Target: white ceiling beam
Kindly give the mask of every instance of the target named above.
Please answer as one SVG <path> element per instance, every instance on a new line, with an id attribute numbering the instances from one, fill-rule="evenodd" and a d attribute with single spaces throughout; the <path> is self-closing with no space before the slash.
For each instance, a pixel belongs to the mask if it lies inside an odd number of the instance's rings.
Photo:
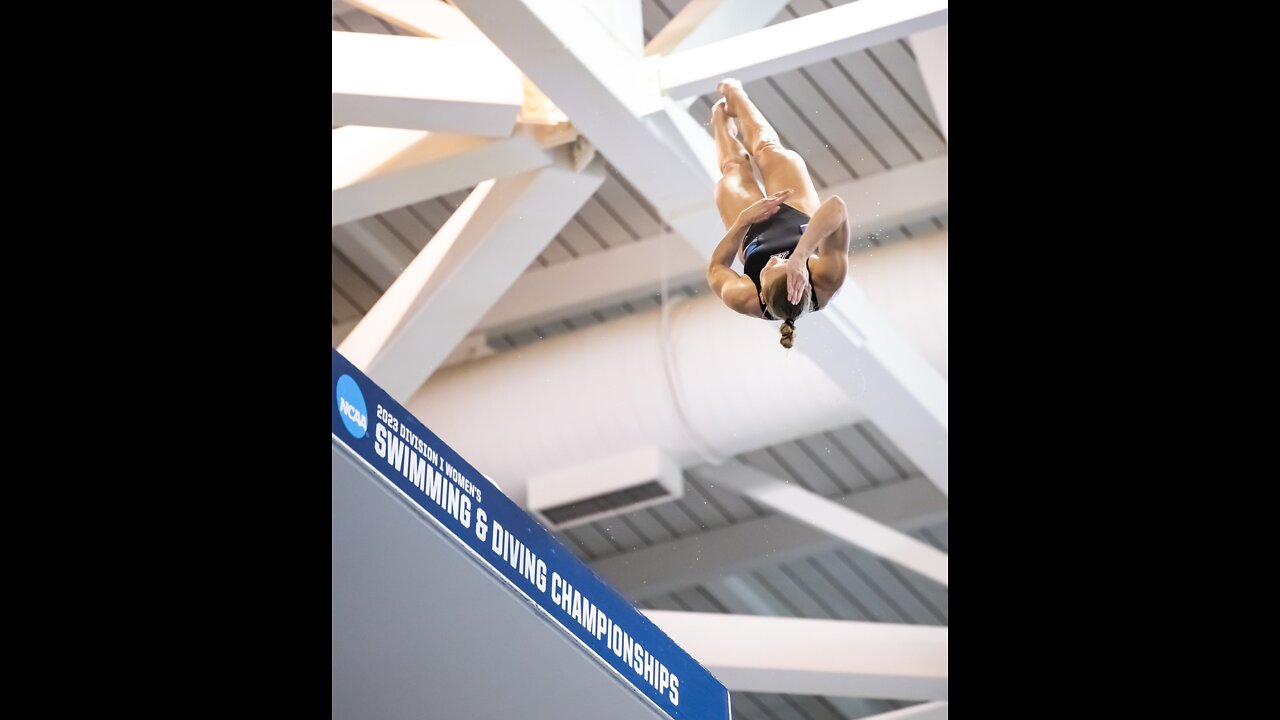
<path id="1" fill-rule="evenodd" d="M 665 275 L 671 288 L 690 282 L 705 274 L 705 262 L 680 236 L 673 233 L 665 233 L 633 243 L 622 243 L 608 250 L 593 253 L 543 268 L 530 270 L 521 277 L 476 327 L 476 332 L 501 332 L 517 329 L 549 319 L 565 317 L 587 312 L 602 305 L 624 302 L 654 292 Z"/>
<path id="2" fill-rule="evenodd" d="M 354 327 L 358 324 L 359 320 L 357 319 L 336 324 L 332 326 L 332 346 L 337 348 Z"/>
<path id="3" fill-rule="evenodd" d="M 581 172 L 574 172 L 567 148 L 557 152 L 562 156 L 552 166 L 482 183 L 469 196 L 342 343 L 340 352 L 395 398 L 404 401 L 427 380 L 492 305 L 604 182 L 603 161 L 598 160 Z"/>
<path id="4" fill-rule="evenodd" d="M 789 0 L 690 0 L 650 41 L 645 47 L 645 56 L 661 56 L 688 49 L 755 30 L 765 26 L 788 4 Z M 681 106 L 687 109 L 697 101 L 697 95 L 678 100 Z"/>
<path id="5" fill-rule="evenodd" d="M 704 245 L 708 256 L 724 232 L 714 205 L 713 188 L 717 174 L 706 171 L 715 166 L 714 142 L 704 128 L 700 136 L 686 134 L 687 125 L 698 125 L 682 107 L 663 97 L 658 87 L 655 64 L 642 58 L 642 47 L 620 44 L 595 17 L 579 4 L 555 0 L 457 0 L 457 6 L 490 37 L 573 122 L 628 180 L 688 242 Z M 697 146 L 688 146 L 691 137 Z"/>
<path id="6" fill-rule="evenodd" d="M 610 36 L 582 6 L 551 0 L 456 0 L 456 5 L 534 81 L 654 207 L 666 222 L 707 258 L 724 233 L 714 205 L 714 151 L 711 136 L 684 131 L 692 121 L 682 107 L 660 94 L 654 66 Z M 855 282 L 848 280 L 835 302 L 808 321 L 814 352 L 810 355 L 909 458 L 946 492 L 946 383 L 865 299 Z M 927 24 L 897 23 L 895 33 L 907 34 L 945 22 L 945 3 L 940 0 L 862 0 L 841 10 L 870 4 L 889 17 L 901 6 L 913 8 L 917 14 L 941 15 Z M 705 53 L 713 44 L 685 52 Z M 872 391 L 864 388 L 875 380 L 880 383 Z"/>
<path id="7" fill-rule="evenodd" d="M 365 11 L 418 36 L 464 41 L 487 48 L 504 59 L 504 64 L 511 65 L 504 54 L 457 8 L 439 0 L 353 0 L 352 4 Z M 613 5 L 592 3 L 587 6 L 604 22 L 615 24 L 611 31 L 618 37 L 625 37 L 628 25 L 633 24 L 637 44 L 642 36 L 639 3 L 634 0 L 613 0 Z M 521 122 L 548 124 L 567 122 L 567 117 L 521 74 L 524 91 L 524 105 L 519 116 Z"/>
<path id="8" fill-rule="evenodd" d="M 494 49 L 464 41 L 332 31 L 332 122 L 337 124 L 400 128 L 507 138 L 513 131 L 524 99 L 523 77 L 517 68 Z"/>
<path id="9" fill-rule="evenodd" d="M 357 221 L 332 228 L 332 243 L 345 257 L 379 287 L 389 287 L 415 256 L 407 247 L 392 236 L 383 228 L 377 228 L 382 232 L 375 232 L 362 221 Z"/>
<path id="10" fill-rule="evenodd" d="M 654 66 L 641 62 L 643 47 L 619 42 L 584 0 L 458 0 L 457 7 L 550 97 L 573 118 L 595 116 L 593 127 L 614 119 L 634 124 L 635 120 L 659 109 L 661 102 Z M 597 100 L 600 105 L 595 113 L 589 111 Z M 567 106 L 561 99 L 572 101 Z"/>
<path id="11" fill-rule="evenodd" d="M 454 364 L 476 360 L 496 353 L 483 337 L 468 336 L 456 346 L 439 366 L 444 367 Z"/>
<path id="12" fill-rule="evenodd" d="M 457 40 L 466 40 L 491 45 L 481 32 L 456 8 L 439 0 L 352 0 L 341 5 L 355 7 L 410 32 L 421 36 Z M 337 8 L 335 2 L 335 16 Z"/>
<path id="13" fill-rule="evenodd" d="M 840 291 L 816 317 L 822 317 L 824 322 L 806 322 L 805 342 L 811 357 L 878 427 L 944 494 L 948 493 L 948 382 L 870 300 L 851 276 Z"/>
<path id="14" fill-rule="evenodd" d="M 827 533 L 799 523 L 784 515 L 769 515 L 663 543 L 593 562 L 590 567 L 626 597 L 637 600 L 677 591 L 727 576 L 810 556 L 841 547 L 844 542 Z M 914 531 L 947 520 L 949 503 L 926 478 L 916 477 L 906 481 L 849 494 L 834 500 L 839 505 L 904 532 Z"/>
<path id="15" fill-rule="evenodd" d="M 947 212 L 949 191 L 949 161 L 945 155 L 890 170 L 854 181 L 831 186 L 822 192 L 824 196 L 838 195 L 846 202 L 851 232 L 855 237 L 864 234 L 889 230 L 896 226 Z"/>
<path id="16" fill-rule="evenodd" d="M 712 92 L 718 80 L 729 75 L 748 82 L 843 55 L 939 26 L 947 23 L 947 0 L 861 0 L 669 55 L 661 59 L 659 72 L 663 90 L 675 99 Z"/>
<path id="17" fill-rule="evenodd" d="M 948 98 L 948 26 L 945 25 L 925 32 L 914 34 L 909 38 L 909 42 L 916 55 L 916 59 L 925 87 L 935 111 L 943 137 L 947 138 Z"/>
<path id="18" fill-rule="evenodd" d="M 648 610 L 643 613 L 731 690 L 740 691 L 911 700 L 946 700 L 948 696 L 948 627 L 796 618 Z"/>
<path id="19" fill-rule="evenodd" d="M 693 471 L 700 477 L 720 487 L 737 492 L 794 519 L 858 547 L 876 556 L 910 569 L 943 585 L 947 586 L 949 564 L 948 555 L 925 543 L 888 526 L 835 501 L 744 464 L 736 462 L 729 462 L 719 466 L 706 467 Z"/>
<path id="20" fill-rule="evenodd" d="M 703 45 L 764 27 L 786 7 L 789 0 L 691 0 L 644 47 L 644 55 L 667 55 Z M 678 101 L 686 110 L 698 100 L 698 96 L 690 96 Z"/>
<path id="21" fill-rule="evenodd" d="M 350 126 L 332 130 L 332 224 L 337 225 L 471 187 L 487 179 L 516 174 L 551 164 L 554 156 L 550 149 L 577 139 L 577 131 L 566 124 L 556 126 L 520 125 L 511 137 L 498 140 L 470 135 L 458 135 L 399 129 Z"/>
<path id="22" fill-rule="evenodd" d="M 477 338 L 470 336 L 461 342 L 441 364 L 442 367 L 461 362 L 466 362 L 478 359 L 495 353 L 494 349 L 485 342 L 483 338 Z M 332 326 L 332 347 L 338 347 L 359 322 L 359 318 L 338 323 Z"/>
<path id="23" fill-rule="evenodd" d="M 643 20 L 641 6 L 643 0 L 578 0 L 623 47 L 634 48 L 638 51 L 644 44 Z M 561 0 L 569 3 L 575 0 Z"/>
<path id="24" fill-rule="evenodd" d="M 706 585 L 706 589 L 720 606 L 725 607 L 728 612 L 736 614 L 768 616 L 785 616 L 789 613 L 779 610 L 778 601 L 766 598 L 746 583 L 739 574 L 711 580 Z"/>
<path id="25" fill-rule="evenodd" d="M 736 614 L 788 617 L 792 615 L 791 611 L 774 596 L 745 581 L 741 575 L 735 575 L 707 582 L 702 586 L 718 606 L 725 608 L 725 612 Z M 877 711 L 875 705 L 879 701 L 862 698 L 826 696 L 831 704 L 843 717 L 856 718 L 864 718 Z"/>
<path id="26" fill-rule="evenodd" d="M 700 280 L 706 272 L 706 259 L 676 235 L 666 233 L 525 273 L 478 325 L 477 332 L 505 331 L 549 319 L 575 315 L 607 303 L 620 302 L 655 292 L 664 277 L 671 288 Z M 846 201 L 854 236 L 881 231 L 946 213 L 948 204 L 948 159 L 940 157 L 827 188 L 823 195 L 838 195 Z"/>
<path id="27" fill-rule="evenodd" d="M 942 701 L 935 701 L 912 706 L 884 713 L 864 717 L 864 720 L 948 720 L 948 702 Z"/>
<path id="28" fill-rule="evenodd" d="M 735 36 L 764 27 L 786 7 L 790 0 L 690 0 L 645 46 L 645 56 L 667 55 Z"/>

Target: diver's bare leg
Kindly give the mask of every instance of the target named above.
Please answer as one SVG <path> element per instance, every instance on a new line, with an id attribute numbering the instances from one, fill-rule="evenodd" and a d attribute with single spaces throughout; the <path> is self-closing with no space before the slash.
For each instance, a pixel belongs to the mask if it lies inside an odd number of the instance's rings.
<path id="1" fill-rule="evenodd" d="M 764 183 L 764 191 L 770 195 L 789 188 L 794 191 L 786 203 L 812 217 L 820 205 L 818 194 L 803 160 L 798 153 L 783 147 L 777 133 L 750 99 L 739 81 L 727 77 L 719 83 L 717 89 L 726 97 L 728 114 L 735 118 L 742 132 L 742 141 L 758 167 Z"/>
<path id="2" fill-rule="evenodd" d="M 727 114 L 724 101 L 720 101 L 713 106 L 711 124 L 715 138 L 719 166 L 722 176 L 716 184 L 715 193 L 716 204 L 726 228 L 733 224 L 743 209 L 765 196 L 754 176 L 750 160 L 744 147 L 732 131 L 731 120 Z"/>

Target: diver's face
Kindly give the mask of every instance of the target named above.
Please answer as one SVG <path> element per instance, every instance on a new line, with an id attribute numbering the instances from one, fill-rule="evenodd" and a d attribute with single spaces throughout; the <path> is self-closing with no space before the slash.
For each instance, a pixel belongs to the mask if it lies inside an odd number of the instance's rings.
<path id="1" fill-rule="evenodd" d="M 769 285 L 780 273 L 785 274 L 785 267 L 787 259 L 775 256 L 770 258 L 760 273 L 760 285 L 762 289 L 760 293 L 761 302 L 764 302 L 763 288 L 767 288 Z"/>

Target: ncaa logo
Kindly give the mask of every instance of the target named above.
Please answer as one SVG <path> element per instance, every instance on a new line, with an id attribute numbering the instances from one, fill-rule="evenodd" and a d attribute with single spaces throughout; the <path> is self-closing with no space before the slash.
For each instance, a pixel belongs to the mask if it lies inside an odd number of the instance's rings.
<path id="1" fill-rule="evenodd" d="M 346 428 L 354 438 L 359 439 L 367 433 L 367 411 L 364 398 L 358 385 L 349 375 L 343 374 L 337 382 L 336 393 L 337 406 L 343 422 Z"/>

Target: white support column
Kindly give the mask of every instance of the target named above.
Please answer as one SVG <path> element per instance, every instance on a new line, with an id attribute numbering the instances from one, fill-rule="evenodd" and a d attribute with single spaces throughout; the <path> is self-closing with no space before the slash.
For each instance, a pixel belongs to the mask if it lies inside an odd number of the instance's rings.
<path id="1" fill-rule="evenodd" d="M 511 177 L 488 181 L 477 187 L 343 342 L 339 351 L 394 397 L 404 401 L 425 382 L 504 291 L 604 182 L 603 161 L 598 161 L 580 173 L 574 173 L 566 148 L 555 165 Z"/>
<path id="2" fill-rule="evenodd" d="M 714 581 L 719 578 L 801 558 L 841 547 L 843 541 L 823 531 L 799 524 L 785 515 L 771 515 L 727 526 L 685 538 L 680 538 L 590 563 L 592 569 L 620 592 L 632 599 L 643 599 Z M 849 494 L 834 500 L 841 506 L 904 532 L 920 529 L 947 520 L 948 500 L 925 478 L 917 477 L 907 481 Z"/>
<path id="3" fill-rule="evenodd" d="M 914 51 L 926 90 L 932 103 L 944 137 L 948 136 L 948 25 L 910 36 L 909 42 Z"/>
<path id="4" fill-rule="evenodd" d="M 913 700 L 946 700 L 948 696 L 948 627 L 652 610 L 644 614 L 731 690 L 739 691 Z"/>
<path id="5" fill-rule="evenodd" d="M 733 76 L 746 82 L 850 53 L 945 24 L 947 20 L 947 0 L 861 0 L 852 3 L 669 55 L 660 60 L 661 88 L 675 99 L 713 91 L 718 80 L 726 76 Z"/>
<path id="6" fill-rule="evenodd" d="M 742 494 L 795 520 L 820 530 L 884 559 L 910 569 L 945 586 L 948 581 L 948 556 L 929 545 L 855 511 L 845 505 L 741 463 L 730 462 L 717 467 L 708 467 L 695 471 L 700 477 L 719 486 Z"/>
<path id="7" fill-rule="evenodd" d="M 332 121 L 337 124 L 401 128 L 497 137 L 510 136 L 525 97 L 521 72 L 496 50 L 473 42 L 332 31 Z"/>
<path id="8" fill-rule="evenodd" d="M 789 0 L 690 0 L 645 46 L 645 55 L 668 55 L 759 29 L 765 26 L 787 6 Z"/>
<path id="9" fill-rule="evenodd" d="M 332 130 L 332 224 L 337 225 L 470 187 L 491 178 L 507 176 L 550 165 L 554 157 L 550 149 L 574 141 L 578 133 L 570 126 L 535 126 L 521 125 L 511 137 L 499 140 L 469 135 L 456 135 L 397 129 L 350 126 Z"/>

